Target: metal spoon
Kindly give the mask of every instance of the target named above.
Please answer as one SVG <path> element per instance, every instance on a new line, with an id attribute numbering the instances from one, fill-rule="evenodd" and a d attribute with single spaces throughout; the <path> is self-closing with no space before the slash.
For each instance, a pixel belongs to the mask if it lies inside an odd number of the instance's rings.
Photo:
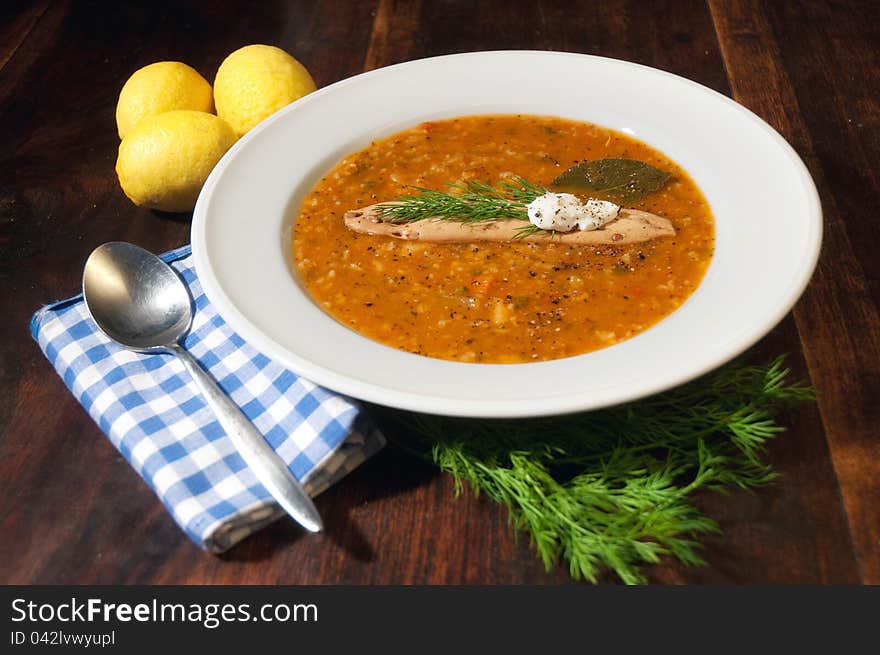
<path id="1" fill-rule="evenodd" d="M 192 302 L 186 286 L 171 268 L 159 258 L 146 250 L 125 242 L 111 242 L 98 247 L 87 260 L 83 276 L 83 291 L 86 305 L 98 327 L 111 339 L 129 349 L 145 352 L 174 354 L 180 358 L 235 447 L 260 481 L 279 504 L 299 523 L 310 532 L 322 531 L 322 520 L 312 501 L 284 463 L 240 410 L 178 342 L 190 327 L 192 319 Z"/>

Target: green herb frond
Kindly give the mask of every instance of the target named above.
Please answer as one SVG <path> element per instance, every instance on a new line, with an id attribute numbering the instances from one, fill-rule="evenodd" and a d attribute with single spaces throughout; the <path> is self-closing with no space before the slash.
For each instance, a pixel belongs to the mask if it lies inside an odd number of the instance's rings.
<path id="1" fill-rule="evenodd" d="M 556 230 L 551 230 L 549 231 L 541 228 L 533 224 L 529 223 L 529 224 L 517 229 L 513 236 L 513 240 L 520 240 L 533 235 L 543 235 L 551 238 L 557 234 Z"/>
<path id="2" fill-rule="evenodd" d="M 628 585 L 646 582 L 643 567 L 670 556 L 689 566 L 702 565 L 698 535 L 718 531 L 718 525 L 693 505 L 693 494 L 702 490 L 753 489 L 772 482 L 776 474 L 760 459 L 766 444 L 785 429 L 775 420 L 780 413 L 814 397 L 810 388 L 789 381 L 781 357 L 762 367 L 736 362 L 687 385 L 641 401 L 579 415 L 521 420 L 474 420 L 396 412 L 387 416 L 405 427 L 404 433 L 419 436 L 435 464 L 453 476 L 457 494 L 467 487 L 507 507 L 513 528 L 526 532 L 547 569 L 565 560 L 573 578 L 596 582 L 604 569 L 612 572 Z"/>
<path id="3" fill-rule="evenodd" d="M 397 224 L 413 222 L 429 218 L 453 220 L 469 223 L 505 218 L 528 220 L 526 205 L 548 191 L 542 187 L 531 184 L 518 176 L 494 186 L 476 180 L 447 185 L 448 191 L 440 191 L 419 187 L 413 187 L 414 192 L 390 202 L 377 204 L 377 209 L 386 221 Z"/>

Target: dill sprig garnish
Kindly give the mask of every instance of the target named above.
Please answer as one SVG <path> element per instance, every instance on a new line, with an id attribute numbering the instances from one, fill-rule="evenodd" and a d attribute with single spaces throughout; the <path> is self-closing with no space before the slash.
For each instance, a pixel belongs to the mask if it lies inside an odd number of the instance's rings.
<path id="1" fill-rule="evenodd" d="M 703 490 L 751 489 L 770 483 L 777 475 L 760 459 L 766 443 L 785 429 L 777 421 L 778 414 L 814 397 L 811 388 L 788 381 L 782 357 L 760 367 L 736 362 L 687 385 L 647 399 L 612 408 L 569 416 L 523 420 L 472 420 L 379 410 L 404 427 L 407 440 L 388 432 L 393 441 L 412 451 L 411 435 L 420 435 L 417 447 L 455 480 L 457 494 L 466 486 L 506 506 L 514 529 L 526 531 L 547 569 L 564 559 L 573 578 L 596 582 L 604 569 L 612 572 L 628 585 L 646 582 L 643 567 L 670 555 L 687 565 L 703 565 L 698 535 L 719 531 L 718 524 L 692 504 L 694 493 Z"/>
<path id="2" fill-rule="evenodd" d="M 475 181 L 447 185 L 448 191 L 440 191 L 419 187 L 413 187 L 415 192 L 392 201 L 378 204 L 376 208 L 387 222 L 399 224 L 413 222 L 430 218 L 452 220 L 468 223 L 485 221 L 503 218 L 528 220 L 526 205 L 538 197 L 548 192 L 546 188 L 531 184 L 519 177 L 514 177 L 495 186 Z"/>
<path id="3" fill-rule="evenodd" d="M 546 230 L 531 223 L 520 228 L 514 233 L 513 240 L 519 240 L 532 235 L 545 235 L 551 238 L 558 233 L 554 230 Z"/>

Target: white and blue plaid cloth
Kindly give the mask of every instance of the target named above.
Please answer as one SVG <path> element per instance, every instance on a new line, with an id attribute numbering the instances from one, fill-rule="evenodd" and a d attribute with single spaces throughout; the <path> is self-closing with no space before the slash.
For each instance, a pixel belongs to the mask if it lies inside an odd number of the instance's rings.
<path id="1" fill-rule="evenodd" d="M 31 332 L 65 383 L 119 451 L 152 488 L 184 531 L 200 546 L 212 552 L 221 552 L 284 514 L 241 459 L 176 356 L 138 354 L 119 347 L 103 335 L 91 319 L 81 295 L 43 308 L 32 317 Z M 247 415 L 312 496 L 321 493 L 385 445 L 383 437 L 369 422 L 356 401 L 330 392 L 299 377 L 256 351 L 234 333 L 206 298 L 194 270 L 188 246 L 163 255 L 188 286 L 197 312 L 184 345 Z"/>

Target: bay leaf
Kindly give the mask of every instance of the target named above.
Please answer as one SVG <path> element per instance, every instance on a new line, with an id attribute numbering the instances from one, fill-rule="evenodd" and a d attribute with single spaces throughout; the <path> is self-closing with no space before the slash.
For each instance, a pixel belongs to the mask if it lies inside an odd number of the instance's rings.
<path id="1" fill-rule="evenodd" d="M 556 189 L 595 193 L 615 202 L 636 202 L 663 187 L 672 175 L 643 161 L 623 158 L 610 158 L 597 160 L 579 162 L 554 179 L 550 185 Z"/>

